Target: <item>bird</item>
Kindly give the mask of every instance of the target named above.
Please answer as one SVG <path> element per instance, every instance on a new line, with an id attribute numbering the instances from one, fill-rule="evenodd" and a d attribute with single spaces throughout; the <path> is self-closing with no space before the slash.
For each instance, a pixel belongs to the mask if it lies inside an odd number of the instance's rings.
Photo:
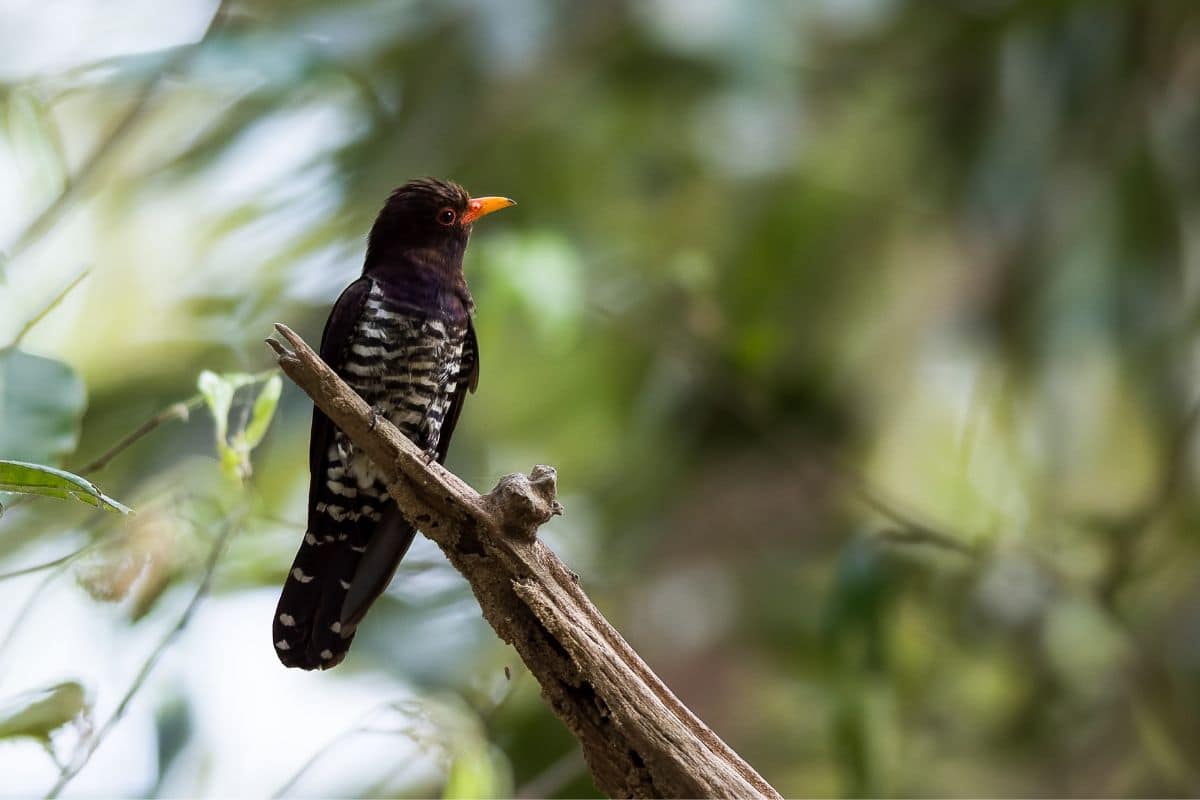
<path id="1" fill-rule="evenodd" d="M 426 458 L 443 464 L 468 391 L 476 391 L 479 375 L 479 350 L 472 318 L 475 306 L 463 270 L 463 260 L 473 223 L 516 202 L 499 196 L 471 197 L 459 184 L 429 177 L 407 182 L 390 194 L 369 232 L 362 275 L 340 294 L 325 324 L 320 347 L 321 358 L 372 407 L 373 419 L 386 418 L 426 453 Z M 310 433 L 307 531 L 283 586 L 272 625 L 274 651 L 284 666 L 308 670 L 333 668 L 344 660 L 364 615 L 390 582 L 417 532 L 389 495 L 380 469 L 318 408 L 314 408 Z"/>

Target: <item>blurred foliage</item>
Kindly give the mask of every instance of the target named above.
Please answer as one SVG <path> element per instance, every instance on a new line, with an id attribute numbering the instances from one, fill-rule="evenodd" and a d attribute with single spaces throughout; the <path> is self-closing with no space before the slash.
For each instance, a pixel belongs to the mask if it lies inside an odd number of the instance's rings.
<path id="1" fill-rule="evenodd" d="M 30 354 L 14 348 L 0 350 L 0 411 L 6 424 L 0 430 L 0 452 L 10 459 L 56 464 L 73 451 L 78 443 L 80 422 L 86 407 L 86 393 L 83 385 L 73 370 L 62 362 Z"/>
<path id="2" fill-rule="evenodd" d="M 81 718 L 86 714 L 86 702 L 83 686 L 74 682 L 68 682 L 17 697 L 8 707 L 0 709 L 0 738 L 28 737 L 48 742 L 52 731 Z"/>
<path id="3" fill-rule="evenodd" d="M 274 661 L 267 635 L 272 598 L 302 533 L 309 404 L 294 388 L 240 378 L 272 365 L 261 341 L 280 320 L 315 342 L 333 298 L 358 273 L 368 226 L 388 191 L 411 176 L 452 177 L 477 193 L 508 194 L 521 205 L 477 226 L 467 261 L 482 352 L 480 390 L 465 407 L 449 465 L 479 488 L 539 460 L 557 465 L 567 514 L 544 531 L 614 623 L 687 703 L 787 796 L 1017 795 L 1192 796 L 1200 791 L 1200 498 L 1194 456 L 1199 391 L 1194 377 L 1200 315 L 1200 6 L 1080 0 L 225 3 L 207 35 L 212 1 L 179 4 L 179 21 L 158 29 L 142 21 L 137 3 L 76 1 L 49 23 L 34 6 L 0 10 L 0 457 L 71 469 L 177 402 L 193 402 L 197 378 L 215 421 L 171 415 L 104 467 L 103 486 L 140 513 L 129 519 L 57 503 L 26 503 L 0 520 L 0 560 L 6 573 L 44 564 L 38 585 L 0 581 L 0 606 L 15 609 L 9 633 L 0 627 L 0 663 L 28 668 L 21 682 L 0 672 L 0 699 L 58 679 L 38 672 L 39 631 L 20 626 L 27 609 L 79 584 L 91 596 L 127 604 L 105 634 L 117 643 L 141 642 L 175 618 L 173 586 L 201 578 L 215 527 L 235 512 L 243 521 L 218 569 L 220 597 L 252 599 L 262 619 L 228 616 L 223 631 L 249 630 L 245 664 Z M 299 774 L 296 794 L 594 794 L 572 742 L 434 549 L 416 546 L 346 662 L 334 673 L 306 677 L 305 695 L 351 688 L 447 699 L 462 724 L 426 721 L 453 742 L 434 757 L 338 762 L 364 744 L 322 727 L 304 746 L 259 753 L 268 794 L 328 744 L 327 767 Z M 211 698 L 148 686 L 138 717 L 157 722 L 158 774 L 110 776 L 95 793 L 232 793 L 219 741 L 202 725 Z M 185 663 L 164 664 L 180 681 L 232 656 L 218 643 Z M 92 272 L 28 331 L 21 328 L 87 264 Z M 282 710 L 248 702 L 228 736 Z M 110 678 L 89 663 L 67 677 L 89 687 Z M 155 735 L 111 743 L 154 752 Z"/>

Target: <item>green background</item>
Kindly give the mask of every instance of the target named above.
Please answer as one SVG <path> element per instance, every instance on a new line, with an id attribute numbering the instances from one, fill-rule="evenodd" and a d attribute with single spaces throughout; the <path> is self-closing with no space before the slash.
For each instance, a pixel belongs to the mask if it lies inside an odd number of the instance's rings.
<path id="1" fill-rule="evenodd" d="M 0 362 L 1 457 L 80 467 L 159 410 L 194 396 L 200 371 L 257 373 L 273 364 L 262 340 L 283 320 L 315 344 L 333 298 L 359 271 L 368 227 L 389 190 L 409 178 L 434 174 L 520 203 L 476 225 L 465 268 L 476 299 L 483 372 L 457 431 L 448 466 L 483 491 L 504 473 L 555 464 L 566 514 L 542 530 L 604 612 L 688 705 L 787 796 L 1179 796 L 1200 793 L 1200 506 L 1193 462 L 1200 268 L 1200 7 L 1188 2 L 829 0 L 822 2 L 231 2 L 200 45 L 212 4 L 121 2 L 0 10 L 0 343 L 6 343 L 85 266 L 91 273 Z M 238 519 L 214 576 L 213 595 L 72 787 L 104 795 L 272 793 L 328 743 L 290 795 L 588 796 L 596 793 L 572 743 L 513 654 L 485 626 L 464 584 L 427 542 L 417 547 L 338 671 L 300 676 L 271 663 L 270 611 L 303 530 L 309 402 L 286 381 L 278 411 L 242 482 L 221 466 L 211 418 L 200 404 L 146 436 L 92 479 L 139 514 L 127 518 L 44 498 L 0 518 L 0 573 L 48 561 L 95 543 L 62 567 L 0 581 L 0 702 L 67 681 L 101 723 L 197 585 L 223 520 Z M 58 771 L 36 743 L 0 742 L 0 766 L 22 794 L 48 789 Z M 354 714 L 345 720 L 314 709 L 282 723 L 279 699 L 240 684 L 250 674 Z M 59 729 L 50 744 L 65 759 L 93 733 Z M 235 395 L 229 435 L 245 426 L 253 385 Z M 353 719 L 382 703 L 387 725 L 361 732 Z"/>

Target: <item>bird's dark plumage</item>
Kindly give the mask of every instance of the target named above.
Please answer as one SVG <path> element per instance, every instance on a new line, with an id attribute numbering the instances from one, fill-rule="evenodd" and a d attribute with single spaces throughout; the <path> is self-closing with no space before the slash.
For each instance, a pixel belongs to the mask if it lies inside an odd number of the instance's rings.
<path id="1" fill-rule="evenodd" d="M 498 198 L 471 199 L 460 186 L 429 178 L 405 184 L 390 195 L 370 233 L 363 275 L 340 295 L 325 326 L 320 356 L 379 413 L 439 462 L 443 462 L 468 389 L 473 392 L 478 381 L 478 348 L 471 318 L 473 303 L 461 267 L 473 220 L 513 202 Z M 379 471 L 319 409 L 314 409 L 309 452 L 310 482 L 307 531 L 281 594 L 272 629 L 276 653 L 286 666 L 309 669 L 334 667 L 344 658 L 364 613 L 386 588 L 416 532 L 388 494 Z"/>

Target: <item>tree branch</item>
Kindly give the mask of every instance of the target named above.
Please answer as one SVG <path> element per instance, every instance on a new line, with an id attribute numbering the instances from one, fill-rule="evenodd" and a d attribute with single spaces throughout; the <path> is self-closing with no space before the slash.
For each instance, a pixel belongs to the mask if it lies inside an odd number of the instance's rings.
<path id="1" fill-rule="evenodd" d="M 502 639 L 512 645 L 541 686 L 544 699 L 578 740 L 598 788 L 613 797 L 781 797 L 777 792 L 676 697 L 592 604 L 579 585 L 579 579 L 535 536 L 540 525 L 563 510 L 556 499 L 556 472 L 538 464 L 529 475 L 507 475 L 485 496 L 437 463 L 427 463 L 423 453 L 385 419 L 373 425 L 371 410 L 289 327 L 275 325 L 292 350 L 268 338 L 281 367 L 384 473 L 390 492 L 407 518 L 433 540 L 470 584 L 486 619 Z"/>

